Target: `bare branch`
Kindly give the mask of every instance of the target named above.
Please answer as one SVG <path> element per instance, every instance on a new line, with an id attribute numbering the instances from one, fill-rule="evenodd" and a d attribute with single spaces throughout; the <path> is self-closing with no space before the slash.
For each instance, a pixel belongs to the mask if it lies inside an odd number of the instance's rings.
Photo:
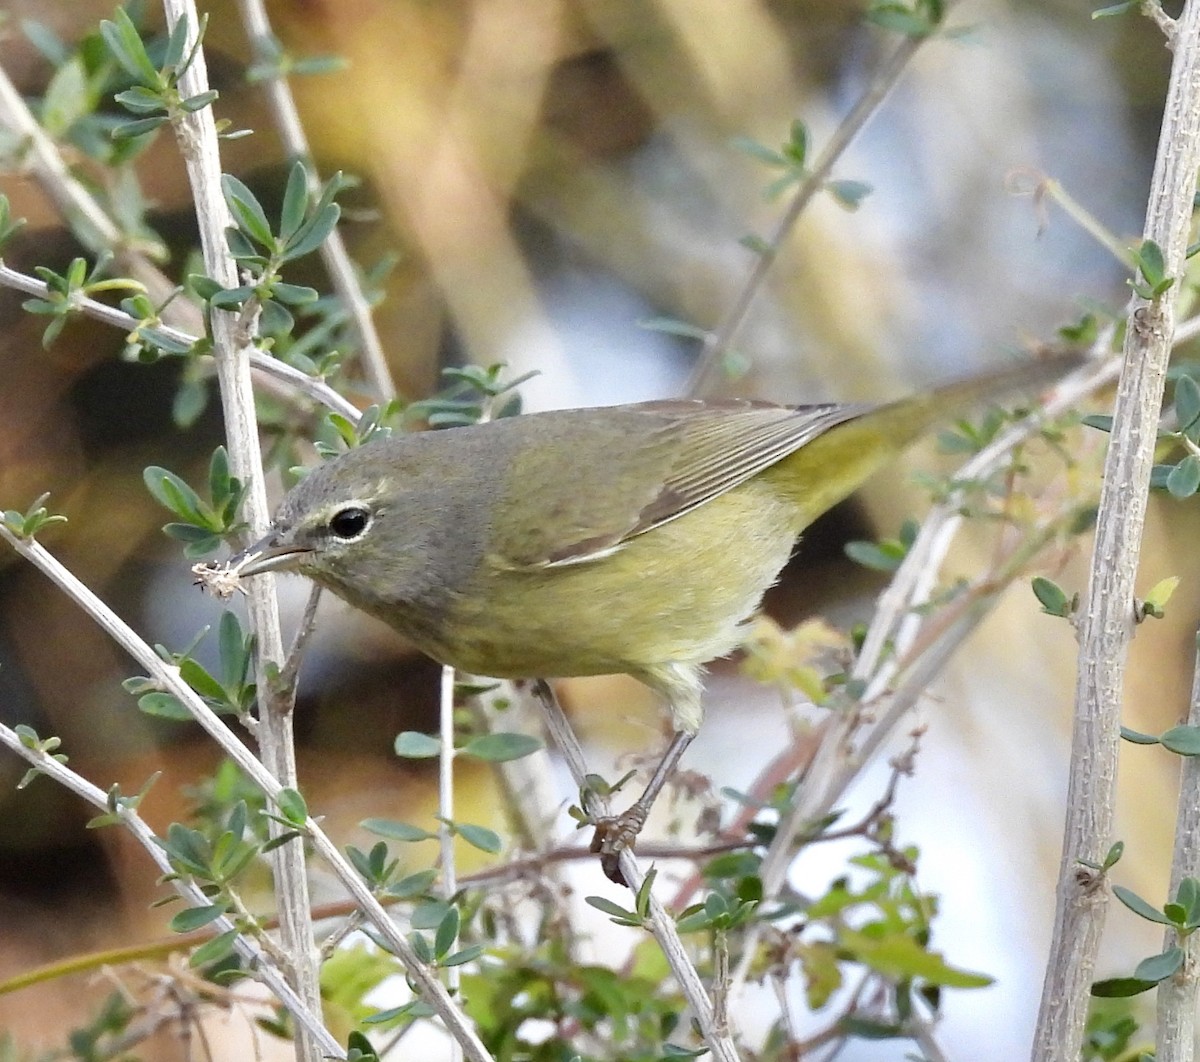
<path id="1" fill-rule="evenodd" d="M 1178 22 L 1174 57 L 1143 235 L 1160 247 L 1170 287 L 1150 298 L 1134 297 L 1126 330 L 1123 367 L 1117 391 L 1087 591 L 1080 619 L 1080 650 L 1064 844 L 1059 873 L 1056 916 L 1033 1051 L 1034 1062 L 1064 1062 L 1080 1057 L 1092 977 L 1108 904 L 1105 877 L 1088 865 L 1102 865 L 1112 842 L 1122 690 L 1127 655 L 1134 628 L 1134 589 L 1167 364 L 1173 341 L 1176 302 L 1181 290 L 1200 150 L 1200 2 L 1188 0 Z"/>
<path id="2" fill-rule="evenodd" d="M 320 253 L 338 297 L 349 315 L 361 345 L 364 368 L 378 398 L 385 403 L 396 397 L 396 391 L 382 344 L 374 323 L 371 308 L 363 292 L 353 263 L 339 229 L 335 228 L 320 246 Z M 320 194 L 320 184 L 312 154 L 292 93 L 284 77 L 276 74 L 264 82 L 268 103 L 274 116 L 276 125 L 288 155 L 304 163 L 309 193 L 314 197 Z M 266 42 L 275 40 L 263 0 L 238 0 L 239 10 L 255 55 L 264 59 Z"/>

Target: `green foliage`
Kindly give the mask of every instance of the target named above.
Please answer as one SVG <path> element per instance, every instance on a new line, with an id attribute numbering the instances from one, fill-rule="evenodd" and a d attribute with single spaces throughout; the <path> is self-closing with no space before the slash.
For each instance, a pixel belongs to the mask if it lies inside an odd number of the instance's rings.
<path id="1" fill-rule="evenodd" d="M 867 20 L 883 28 L 906 36 L 919 38 L 933 35 L 941 28 L 945 15 L 945 0 L 871 0 L 866 15 Z"/>
<path id="2" fill-rule="evenodd" d="M 228 456 L 224 446 L 216 447 L 210 460 L 208 482 L 209 500 L 205 501 L 179 476 L 159 466 L 148 466 L 142 474 L 146 487 L 155 499 L 180 519 L 164 526 L 164 533 L 184 543 L 184 555 L 190 559 L 197 559 L 215 552 L 229 537 L 245 529 L 246 523 L 239 518 L 239 510 L 247 486 L 230 474 Z"/>
<path id="3" fill-rule="evenodd" d="M 409 427 L 424 423 L 433 428 L 456 427 L 518 415 L 521 411 L 520 386 L 537 373 L 531 372 L 509 379 L 504 378 L 507 367 L 502 362 L 485 367 L 472 365 L 446 368 L 442 373 L 445 383 L 441 391 L 431 399 L 412 402 L 403 408 L 403 420 Z"/>
<path id="4" fill-rule="evenodd" d="M 1171 287 L 1175 278 L 1166 276 L 1165 271 L 1165 263 L 1161 248 L 1152 240 L 1146 240 L 1132 252 L 1134 263 L 1139 278 L 1128 282 L 1137 295 L 1147 300 L 1154 300 Z"/>
<path id="5" fill-rule="evenodd" d="M 56 751 L 61 745 L 61 739 L 54 735 L 42 740 L 33 728 L 23 724 L 18 724 L 13 729 L 24 748 L 48 757 L 61 764 L 65 764 L 69 761 L 66 755 Z M 17 785 L 18 790 L 28 787 L 35 778 L 44 772 L 41 768 L 36 766 L 27 770 Z"/>
<path id="6" fill-rule="evenodd" d="M 153 59 L 137 27 L 124 8 L 118 8 L 112 21 L 100 22 L 100 35 L 112 56 L 134 83 L 130 88 L 115 95 L 116 101 L 139 118 L 135 121 L 124 123 L 112 129 L 112 136 L 119 140 L 141 137 L 153 132 L 165 123 L 210 106 L 219 97 L 215 89 L 184 98 L 179 90 L 179 80 L 195 60 L 205 33 L 207 18 L 202 16 L 199 29 L 190 49 L 187 44 L 188 23 L 185 17 L 179 18 L 171 27 L 160 57 Z"/>
<path id="7" fill-rule="evenodd" d="M 164 328 L 161 314 L 169 304 L 184 289 L 177 287 L 160 306 L 155 306 L 147 294 L 139 293 L 122 300 L 120 307 L 124 312 L 137 319 L 138 323 L 126 336 L 126 344 L 122 355 L 125 359 L 142 363 L 151 363 L 166 355 L 188 355 L 208 352 L 210 341 L 205 339 L 192 343 L 185 342 Z"/>
<path id="8" fill-rule="evenodd" d="M 763 192 L 766 199 L 776 199 L 791 187 L 800 185 L 812 177 L 808 165 L 810 142 L 807 127 L 801 120 L 795 120 L 791 125 L 788 138 L 778 149 L 771 148 L 749 138 L 736 136 L 733 141 L 734 147 L 770 168 L 780 170 L 780 175 L 773 180 Z M 824 187 L 840 205 L 852 211 L 859 207 L 872 190 L 872 186 L 862 181 L 842 179 L 826 181 Z M 746 237 L 741 241 L 743 245 L 759 254 L 771 254 L 773 248 L 756 237 Z"/>
<path id="9" fill-rule="evenodd" d="M 122 991 L 115 991 L 109 995 L 92 1021 L 70 1032 L 69 1043 L 73 1057 L 81 1062 L 105 1062 L 121 1050 L 121 1041 L 138 1014 L 138 1010 L 126 997 Z"/>
<path id="10" fill-rule="evenodd" d="M 50 493 L 42 493 L 24 513 L 18 510 L 6 510 L 0 513 L 0 521 L 8 531 L 20 538 L 30 540 L 45 528 L 67 522 L 67 517 L 49 513 L 45 505 Z"/>
<path id="11" fill-rule="evenodd" d="M 1178 499 L 1190 498 L 1200 490 L 1200 385 L 1190 373 L 1190 367 L 1184 367 L 1173 373 L 1174 383 L 1172 410 L 1174 425 L 1171 430 L 1160 430 L 1160 455 L 1164 447 L 1180 453 L 1178 460 L 1156 463 L 1152 471 L 1151 487 L 1168 493 Z M 1098 423 L 1102 418 L 1088 418 L 1087 422 L 1111 431 L 1111 418 L 1107 418 L 1108 426 Z"/>
<path id="12" fill-rule="evenodd" d="M 1109 1001 L 1095 998 L 1089 1014 L 1080 1062 L 1149 1062 L 1151 1055 L 1135 1051 L 1132 1041 L 1139 1031 L 1139 1021 L 1129 1012 L 1129 1003 Z"/>
<path id="13" fill-rule="evenodd" d="M 60 274 L 47 267 L 37 265 L 34 270 L 47 286 L 46 296 L 26 299 L 21 305 L 27 312 L 52 318 L 43 333 L 42 343 L 48 349 L 61 332 L 69 316 L 76 311 L 79 297 L 93 298 L 102 292 L 128 290 L 144 295 L 145 289 L 138 281 L 128 278 L 105 278 L 104 274 L 113 257 L 110 252 L 102 252 L 90 270 L 85 259 L 80 257 L 74 258 L 65 273 Z"/>
<path id="14" fill-rule="evenodd" d="M 1124 906 L 1145 920 L 1166 926 L 1174 930 L 1177 941 L 1181 943 L 1200 927 L 1200 881 L 1190 876 L 1181 881 L 1174 898 L 1158 909 L 1132 891 L 1120 886 L 1113 886 L 1113 893 Z M 1136 995 L 1149 990 L 1162 981 L 1174 975 L 1183 963 L 1184 953 L 1179 944 L 1170 944 L 1160 953 L 1146 958 L 1139 963 L 1131 976 L 1104 980 L 1093 984 L 1092 995 L 1105 998 L 1118 998 Z"/>
<path id="15" fill-rule="evenodd" d="M 529 735 L 497 731 L 477 736 L 469 739 L 458 748 L 458 753 L 487 762 L 497 763 L 511 761 L 525 757 L 544 748 L 543 742 Z"/>
<path id="16" fill-rule="evenodd" d="M 12 217 L 10 203 L 7 196 L 0 194 L 0 251 L 10 241 L 13 236 L 25 223 L 25 219 Z"/>
<path id="17" fill-rule="evenodd" d="M 256 40 L 258 57 L 245 73 L 248 83 L 255 84 L 292 76 L 316 75 L 335 72 L 344 69 L 348 64 L 340 56 L 309 56 L 298 58 L 291 56 L 272 33 Z"/>
<path id="18" fill-rule="evenodd" d="M 1165 617 L 1165 607 L 1179 585 L 1180 578 L 1176 576 L 1170 576 L 1158 581 L 1141 601 L 1138 611 L 1140 620 L 1147 617 L 1160 619 Z"/>
<path id="19" fill-rule="evenodd" d="M 143 785 L 137 794 L 126 796 L 122 793 L 119 785 L 115 783 L 109 789 L 106 797 L 108 812 L 93 818 L 87 823 L 88 830 L 121 823 L 123 813 L 136 811 L 151 788 L 161 775 L 161 772 L 155 772 Z"/>
<path id="20" fill-rule="evenodd" d="M 392 429 L 384 424 L 384 420 L 392 408 L 373 405 L 363 411 L 356 424 L 337 412 L 327 412 L 322 419 L 314 445 L 317 451 L 323 458 L 328 459 L 371 441 L 388 437 Z"/>
<path id="21" fill-rule="evenodd" d="M 1049 615 L 1064 618 L 1068 618 L 1072 616 L 1078 607 L 1078 594 L 1069 597 L 1063 589 L 1051 580 L 1040 576 L 1032 578 L 1032 589 L 1042 607 L 1042 611 Z"/>
<path id="22" fill-rule="evenodd" d="M 1097 9 L 1092 12 L 1092 18 L 1097 19 L 1113 17 L 1139 10 L 1142 5 L 1142 0 L 1124 0 L 1122 2 Z"/>
<path id="23" fill-rule="evenodd" d="M 585 897 L 585 902 L 596 909 L 608 914 L 614 924 L 632 928 L 648 928 L 649 908 L 653 883 L 657 875 L 657 870 L 651 870 L 646 875 L 635 896 L 634 908 L 628 909 L 604 897 L 596 896 Z"/>
<path id="24" fill-rule="evenodd" d="M 227 173 L 221 176 L 222 193 L 235 224 L 225 230 L 227 246 L 240 271 L 250 276 L 249 282 L 227 290 L 211 278 L 201 275 L 189 275 L 190 287 L 214 309 L 245 310 L 251 303 L 260 310 L 259 330 L 270 337 L 290 334 L 295 322 L 290 308 L 315 303 L 320 295 L 313 288 L 284 282 L 280 271 L 284 265 L 312 253 L 328 238 L 340 218 L 340 208 L 334 200 L 351 182 L 339 173 L 326 182 L 315 202 L 310 204 L 305 166 L 297 160 L 289 172 L 278 222 L 273 228 L 256 196 L 241 180 Z"/>
<path id="25" fill-rule="evenodd" d="M 939 452 L 961 456 L 968 456 L 976 454 L 996 439 L 1002 429 L 1013 421 L 1014 417 L 999 407 L 991 407 L 985 411 L 981 419 L 977 420 L 963 419 L 956 421 L 953 428 L 940 431 L 937 437 Z"/>
<path id="26" fill-rule="evenodd" d="M 462 983 L 465 1007 L 489 1050 L 501 1058 L 523 1058 L 535 1062 L 558 1062 L 579 1057 L 577 1044 L 585 1042 L 605 1045 L 605 1057 L 626 1062 L 660 1062 L 665 1058 L 688 1057 L 692 1051 L 671 1045 L 672 1034 L 685 1032 L 681 1022 L 685 1003 L 659 973 L 642 962 L 623 972 L 578 962 L 556 942 L 548 939 L 528 954 L 514 947 L 500 948 L 486 973 L 465 973 Z M 548 1037 L 534 1031 L 546 1027 L 552 1030 Z"/>
<path id="27" fill-rule="evenodd" d="M 213 675 L 193 657 L 193 652 L 208 632 L 206 626 L 182 652 L 172 652 L 160 645 L 155 646 L 156 651 L 165 662 L 179 669 L 180 676 L 215 713 L 247 717 L 257 698 L 257 686 L 253 678 L 255 639 L 250 633 L 244 631 L 236 614 L 225 610 L 218 625 L 218 675 Z M 193 714 L 175 695 L 163 689 L 157 680 L 144 676 L 133 676 L 123 681 L 124 690 L 138 698 L 139 708 L 147 714 L 173 720 L 190 721 Z"/>
<path id="28" fill-rule="evenodd" d="M 877 542 L 853 541 L 846 543 L 843 550 L 850 559 L 863 566 L 874 570 L 887 572 L 896 571 L 907 555 L 919 530 L 919 525 L 915 520 L 909 519 L 904 522 L 896 538 L 883 539 Z"/>

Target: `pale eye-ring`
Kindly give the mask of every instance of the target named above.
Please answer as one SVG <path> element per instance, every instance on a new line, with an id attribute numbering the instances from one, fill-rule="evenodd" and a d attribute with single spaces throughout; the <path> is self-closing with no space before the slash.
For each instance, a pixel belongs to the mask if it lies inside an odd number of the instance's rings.
<path id="1" fill-rule="evenodd" d="M 335 537 L 344 541 L 353 541 L 361 537 L 368 529 L 372 520 L 370 511 L 362 505 L 357 503 L 348 505 L 338 510 L 330 517 L 328 525 L 330 530 Z"/>

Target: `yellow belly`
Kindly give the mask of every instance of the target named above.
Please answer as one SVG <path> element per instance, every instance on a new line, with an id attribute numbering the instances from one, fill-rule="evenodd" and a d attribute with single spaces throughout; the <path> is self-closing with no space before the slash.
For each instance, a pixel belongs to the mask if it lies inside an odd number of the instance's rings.
<path id="1" fill-rule="evenodd" d="M 470 671 L 506 677 L 550 676 L 557 677 L 625 672 L 645 677 L 668 663 L 699 664 L 725 654 L 739 641 L 738 625 L 753 612 L 787 560 L 796 536 L 795 508 L 782 501 L 768 483 L 757 479 L 647 533 L 632 538 L 611 555 L 569 565 L 516 571 L 485 563 L 453 614 L 454 638 L 432 653 Z"/>

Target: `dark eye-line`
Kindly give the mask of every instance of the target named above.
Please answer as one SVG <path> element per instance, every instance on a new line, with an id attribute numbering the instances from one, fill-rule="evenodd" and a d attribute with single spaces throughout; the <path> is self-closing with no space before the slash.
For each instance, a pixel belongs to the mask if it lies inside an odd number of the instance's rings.
<path id="1" fill-rule="evenodd" d="M 329 529 L 334 536 L 344 541 L 352 541 L 362 536 L 370 526 L 371 520 L 371 513 L 366 507 L 358 503 L 354 503 L 346 506 L 336 512 L 330 517 L 328 525 Z"/>

